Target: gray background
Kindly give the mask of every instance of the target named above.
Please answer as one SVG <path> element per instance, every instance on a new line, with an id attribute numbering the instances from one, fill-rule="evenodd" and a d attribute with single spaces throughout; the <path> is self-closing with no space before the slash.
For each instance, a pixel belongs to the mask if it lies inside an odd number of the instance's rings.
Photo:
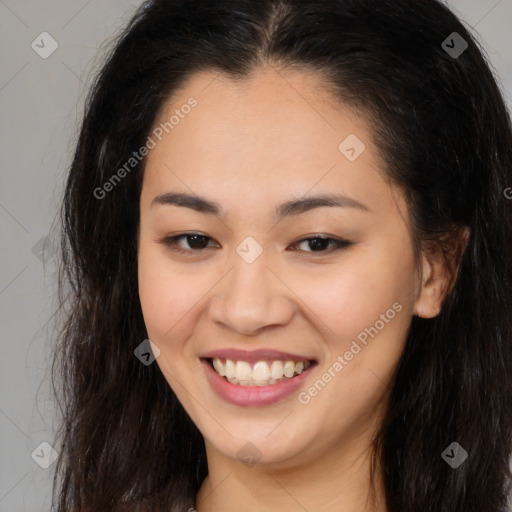
<path id="1" fill-rule="evenodd" d="M 42 511 L 49 509 L 54 464 L 45 469 L 38 464 L 47 461 L 51 451 L 40 442 L 51 442 L 56 425 L 49 380 L 50 350 L 53 335 L 51 317 L 56 304 L 56 267 L 51 245 L 57 242 L 55 221 L 67 167 L 70 162 L 86 91 L 94 72 L 99 66 L 106 42 L 121 29 L 139 2 L 135 0 L 76 0 L 70 1 L 0 0 L 0 106 L 2 114 L 0 128 L 0 227 L 2 239 L 0 290 L 1 357 L 0 362 L 0 512 Z M 508 104 L 512 102 L 512 0 L 453 0 L 448 3 L 472 30 L 484 47 L 502 85 Z M 41 53 L 51 48 L 49 39 L 45 39 L 44 48 L 38 36 L 47 31 L 58 43 L 58 49 L 45 60 L 30 46 L 35 39 Z"/>

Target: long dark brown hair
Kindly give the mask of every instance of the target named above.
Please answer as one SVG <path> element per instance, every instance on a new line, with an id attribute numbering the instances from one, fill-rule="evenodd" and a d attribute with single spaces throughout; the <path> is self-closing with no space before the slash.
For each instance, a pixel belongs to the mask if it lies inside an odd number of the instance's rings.
<path id="1" fill-rule="evenodd" d="M 67 180 L 62 211 L 63 232 L 60 300 L 64 317 L 51 373 L 63 420 L 57 435 L 60 449 L 54 483 L 54 509 L 60 512 L 113 511 L 123 503 L 146 506 L 148 510 L 187 510 L 208 471 L 203 438 L 182 407 L 156 364 L 144 366 L 132 352 L 147 336 L 137 291 L 137 233 L 144 158 L 102 199 L 96 193 L 145 142 L 164 103 L 197 70 L 215 70 L 242 79 L 261 64 L 317 70 L 341 101 L 370 116 L 377 148 L 387 164 L 388 177 L 407 194 L 416 246 L 435 243 L 450 251 L 449 236 L 455 226 L 469 226 L 470 236 L 454 285 L 437 317 L 429 320 L 413 317 L 407 343 L 393 382 L 389 409 L 376 441 L 378 463 L 383 470 L 389 512 L 504 512 L 511 481 L 509 465 L 512 449 L 512 215 L 506 191 L 512 184 L 512 129 L 502 94 L 480 46 L 461 22 L 442 2 L 435 0 L 157 0 L 144 2 L 116 41 L 89 94 L 74 157 Z M 468 459 L 455 470 L 441 458 L 442 452 L 454 441 L 468 451 Z M 463 44 L 454 31 L 468 46 L 459 56 L 453 52 Z"/>

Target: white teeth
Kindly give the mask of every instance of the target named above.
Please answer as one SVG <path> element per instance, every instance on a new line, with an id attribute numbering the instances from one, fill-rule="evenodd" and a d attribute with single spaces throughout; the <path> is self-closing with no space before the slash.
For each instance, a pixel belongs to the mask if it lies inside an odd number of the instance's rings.
<path id="1" fill-rule="evenodd" d="M 270 369 L 266 361 L 259 361 L 254 364 L 252 371 L 252 379 L 256 381 L 268 381 L 270 378 Z"/>
<path id="2" fill-rule="evenodd" d="M 288 379 L 300 374 L 312 364 L 308 361 L 303 361 L 295 362 L 290 360 L 286 361 L 274 360 L 270 366 L 267 361 L 258 361 L 252 367 L 247 361 L 234 361 L 226 358 L 224 365 L 220 358 L 213 358 L 213 366 L 216 372 L 233 384 L 245 386 L 263 386 L 276 383 L 284 379 Z"/>
<path id="3" fill-rule="evenodd" d="M 213 365 L 215 369 L 220 375 L 224 377 L 226 375 L 225 371 L 225 367 L 220 360 L 221 359 L 216 358 L 214 359 L 213 360 Z"/>
<path id="4" fill-rule="evenodd" d="M 284 373 L 283 365 L 281 361 L 273 361 L 271 368 L 271 378 L 276 380 L 282 378 Z"/>
<path id="5" fill-rule="evenodd" d="M 228 379 L 236 377 L 235 376 L 235 363 L 231 360 L 226 360 L 225 369 L 225 375 Z M 218 358 L 219 363 L 222 364 L 220 360 Z"/>
<path id="6" fill-rule="evenodd" d="M 235 367 L 235 378 L 236 378 L 240 381 L 248 381 L 252 379 L 252 371 L 250 366 L 248 362 L 242 361 L 237 361 Z"/>
<path id="7" fill-rule="evenodd" d="M 286 361 L 285 365 L 284 366 L 284 375 L 289 378 L 290 378 L 294 375 L 295 369 L 295 363 L 292 361 Z"/>

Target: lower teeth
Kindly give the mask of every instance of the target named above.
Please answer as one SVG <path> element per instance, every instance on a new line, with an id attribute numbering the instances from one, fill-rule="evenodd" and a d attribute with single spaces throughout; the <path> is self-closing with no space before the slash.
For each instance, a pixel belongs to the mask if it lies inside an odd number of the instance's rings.
<path id="1" fill-rule="evenodd" d="M 247 380 L 239 381 L 238 379 L 225 377 L 223 378 L 232 384 L 244 386 L 255 386 L 259 387 L 264 386 L 275 384 L 285 380 L 289 380 L 293 378 L 298 375 L 294 375 L 293 377 L 287 377 L 283 376 L 282 378 L 275 380 L 277 379 L 264 380 L 266 381 Z"/>

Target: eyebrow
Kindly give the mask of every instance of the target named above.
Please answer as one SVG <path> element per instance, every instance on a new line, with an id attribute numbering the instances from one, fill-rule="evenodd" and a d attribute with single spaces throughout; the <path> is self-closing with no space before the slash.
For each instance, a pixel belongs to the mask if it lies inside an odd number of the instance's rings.
<path id="1" fill-rule="evenodd" d="M 294 216 L 322 207 L 336 207 L 353 208 L 370 212 L 368 207 L 356 200 L 347 196 L 338 194 L 322 194 L 288 201 L 276 206 L 274 211 L 274 215 L 278 220 L 288 216 Z M 221 206 L 215 202 L 194 194 L 180 193 L 173 193 L 169 192 L 156 196 L 151 203 L 151 207 L 158 205 L 174 205 L 189 208 L 201 213 L 219 216 L 223 216 L 225 212 Z"/>

